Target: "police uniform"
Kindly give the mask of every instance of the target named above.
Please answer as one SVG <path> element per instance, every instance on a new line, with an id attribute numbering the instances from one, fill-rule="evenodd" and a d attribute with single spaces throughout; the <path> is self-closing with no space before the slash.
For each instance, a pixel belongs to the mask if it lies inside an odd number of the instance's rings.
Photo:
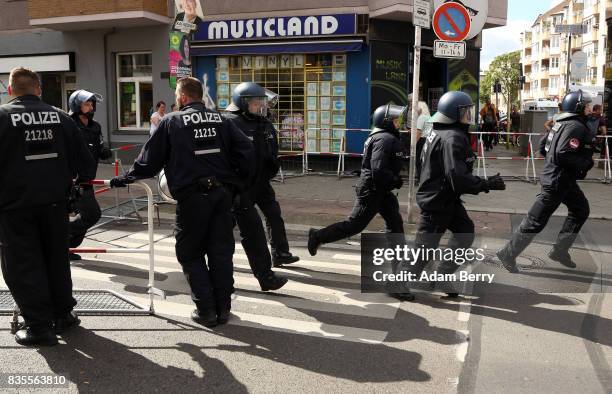
<path id="1" fill-rule="evenodd" d="M 88 185 L 82 185 L 77 191 L 77 195 L 74 202 L 76 216 L 72 217 L 70 221 L 70 248 L 76 248 L 81 244 L 89 228 L 96 224 L 101 216 L 101 211 L 92 186 Z M 78 113 L 73 113 L 71 116 L 76 123 L 83 138 L 95 162 L 95 170 L 97 174 L 98 160 L 105 160 L 111 157 L 111 151 L 104 146 L 104 142 L 101 127 L 97 120 L 89 119 L 87 126 L 82 122 Z"/>
<path id="2" fill-rule="evenodd" d="M 201 102 L 194 102 L 164 117 L 159 126 L 147 142 L 130 170 L 124 177 L 115 178 L 110 186 L 120 186 L 133 180 L 154 177 L 163 167 L 170 191 L 177 203 L 176 222 L 176 255 L 191 289 L 192 298 L 197 307 L 197 313 L 208 314 L 212 311 L 213 321 L 206 325 L 214 325 L 215 310 L 220 324 L 226 321 L 231 304 L 230 297 L 233 290 L 233 270 L 232 257 L 234 252 L 233 221 L 231 212 L 233 191 L 243 189 L 252 174 L 253 147 L 249 139 L 229 122 L 225 121 L 218 112 L 208 110 Z"/>
<path id="3" fill-rule="evenodd" d="M 73 120 L 65 113 L 41 101 L 39 97 L 32 95 L 23 95 L 0 107 L 0 213 L 0 237 L 3 277 L 24 317 L 29 339 L 35 341 L 40 338 L 50 345 L 58 341 L 50 332 L 55 320 L 70 314 L 76 302 L 72 295 L 72 285 L 68 255 L 68 225 L 67 200 L 73 181 L 78 175 L 77 183 L 92 180 L 95 175 L 93 160 L 85 145 Z"/>
<path id="4" fill-rule="evenodd" d="M 392 189 L 401 188 L 402 181 L 399 175 L 401 170 L 403 149 L 400 139 L 399 131 L 389 126 L 387 129 L 375 128 L 371 133 L 365 143 L 362 162 L 360 179 L 356 187 L 356 198 L 353 209 L 348 219 L 331 225 L 319 230 L 310 229 L 309 238 L 309 252 L 314 255 L 319 245 L 336 241 L 359 233 L 364 230 L 377 213 L 384 218 L 387 233 L 404 234 L 403 221 L 400 213 L 398 200 Z"/>
<path id="5" fill-rule="evenodd" d="M 254 208 L 254 203 L 260 208 L 266 220 L 266 225 L 270 239 L 272 257 L 289 253 L 289 246 L 280 206 L 275 197 L 275 192 L 269 180 L 275 177 L 279 170 L 277 133 L 272 123 L 264 117 L 250 116 L 237 112 L 227 112 L 223 115 L 246 135 L 253 143 L 255 150 L 254 174 L 253 183 L 250 188 L 241 194 L 241 205 L 237 211 L 237 219 L 247 256 L 253 261 L 252 267 L 254 274 L 266 274 L 269 270 L 270 252 L 268 251 L 265 234 L 259 230 L 263 228 L 259 216 Z"/>
<path id="6" fill-rule="evenodd" d="M 581 115 L 573 113 L 563 113 L 558 116 L 552 129 L 540 143 L 541 151 L 546 156 L 544 168 L 540 176 L 541 191 L 533 205 L 508 244 L 497 254 L 510 272 L 517 272 L 515 259 L 531 242 L 535 235 L 543 229 L 554 212 L 562 203 L 566 205 L 569 212 L 560 232 L 550 257 L 571 267 L 575 267 L 568 254 L 569 250 L 590 213 L 589 203 L 576 181 L 584 178 L 593 165 L 593 137 Z"/>

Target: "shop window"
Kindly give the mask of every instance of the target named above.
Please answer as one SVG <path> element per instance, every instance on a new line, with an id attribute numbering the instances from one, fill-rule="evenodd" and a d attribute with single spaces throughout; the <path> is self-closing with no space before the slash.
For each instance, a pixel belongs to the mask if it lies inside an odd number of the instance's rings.
<path id="1" fill-rule="evenodd" d="M 117 54 L 117 94 L 118 116 L 118 125 L 120 130 L 148 130 L 150 127 L 150 113 L 153 105 L 152 72 L 152 57 L 150 53 Z"/>
<path id="2" fill-rule="evenodd" d="M 9 75 L 7 74 L 4 74 L 0 75 L 0 105 L 7 104 L 10 100 L 10 98 L 8 94 L 8 83 Z"/>
<path id="3" fill-rule="evenodd" d="M 309 152 L 340 152 L 343 130 L 346 126 L 346 55 L 342 54 L 290 55 L 281 55 L 218 57 L 216 74 L 217 84 L 217 105 L 221 111 L 231 103 L 231 92 L 239 83 L 249 81 L 255 82 L 279 94 L 279 103 L 272 112 L 271 119 L 278 131 L 280 150 L 284 152 L 303 152 L 305 140 Z"/>

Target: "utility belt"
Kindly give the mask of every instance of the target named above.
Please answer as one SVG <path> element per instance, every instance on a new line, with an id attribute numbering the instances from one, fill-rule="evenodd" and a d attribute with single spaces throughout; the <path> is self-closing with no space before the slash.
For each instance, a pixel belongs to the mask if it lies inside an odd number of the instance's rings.
<path id="1" fill-rule="evenodd" d="M 223 186 L 216 178 L 215 176 L 210 176 L 206 177 L 199 178 L 195 183 L 184 187 L 173 193 L 174 198 L 179 201 L 188 197 L 194 194 L 199 194 L 201 193 L 206 194 L 218 188 Z"/>

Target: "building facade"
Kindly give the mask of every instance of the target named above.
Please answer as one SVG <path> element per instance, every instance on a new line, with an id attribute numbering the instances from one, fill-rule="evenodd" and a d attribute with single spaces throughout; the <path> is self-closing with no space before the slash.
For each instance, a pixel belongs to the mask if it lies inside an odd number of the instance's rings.
<path id="1" fill-rule="evenodd" d="M 208 102 L 223 110 L 229 103 L 232 89 L 240 82 L 255 80 L 281 96 L 274 115 L 282 151 L 339 152 L 341 139 L 336 129 L 369 129 L 371 110 L 385 103 L 406 104 L 412 88 L 414 29 L 412 25 L 412 0 L 259 1 L 227 0 L 222 2 L 202 1 L 204 17 L 192 39 L 190 51 L 193 74 L 205 83 Z M 83 88 L 102 93 L 106 98 L 96 114 L 113 145 L 145 141 L 148 135 L 150 109 L 158 100 L 173 101 L 168 72 L 168 32 L 174 13 L 174 1 L 147 0 L 118 2 L 29 0 L 19 2 L 0 0 L 0 4 L 6 12 L 0 14 L 0 80 L 5 85 L 8 70 L 13 66 L 23 64 L 41 72 L 45 100 L 65 109 L 67 98 L 74 89 Z M 431 50 L 435 36 L 431 30 L 423 30 L 420 96 L 435 111 L 438 97 L 447 90 L 465 90 L 477 100 L 479 79 L 480 35 L 469 41 L 467 57 L 463 60 L 434 59 Z M 489 0 L 485 29 L 506 24 L 507 2 Z M 346 145 L 349 152 L 361 152 L 367 132 L 347 134 Z"/>
<path id="2" fill-rule="evenodd" d="M 603 91 L 605 72 L 607 41 L 606 9 L 609 5 L 610 0 L 565 0 L 538 17 L 530 29 L 522 33 L 521 38 L 522 45 L 521 60 L 526 81 L 522 94 L 523 101 L 543 99 L 557 100 L 565 94 L 569 70 L 567 57 L 580 50 L 587 55 L 587 72 L 584 78 L 577 79 L 570 77 L 570 85 L 583 86 L 594 92 Z M 575 24 L 583 25 L 583 34 L 571 37 L 571 44 L 568 35 L 555 32 L 555 25 L 573 25 Z"/>

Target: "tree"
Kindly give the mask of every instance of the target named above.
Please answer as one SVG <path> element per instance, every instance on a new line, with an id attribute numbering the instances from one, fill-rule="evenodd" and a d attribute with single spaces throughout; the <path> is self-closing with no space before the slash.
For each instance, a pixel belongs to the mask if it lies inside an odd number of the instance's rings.
<path id="1" fill-rule="evenodd" d="M 487 89 L 488 95 L 490 97 L 494 81 L 498 81 L 501 85 L 501 93 L 507 104 L 506 113 L 510 114 L 512 104 L 518 101 L 518 96 L 520 87 L 520 83 L 519 79 L 521 74 L 520 63 L 520 50 L 508 53 L 495 57 L 481 82 L 481 97 L 483 97 L 483 89 Z M 510 126 L 508 121 L 508 127 Z"/>
<path id="2" fill-rule="evenodd" d="M 493 81 L 490 74 L 488 70 L 487 70 L 482 78 L 481 77 L 480 83 L 480 87 L 479 98 L 480 102 L 484 104 L 487 100 L 488 99 L 490 99 L 492 92 L 493 85 Z"/>

